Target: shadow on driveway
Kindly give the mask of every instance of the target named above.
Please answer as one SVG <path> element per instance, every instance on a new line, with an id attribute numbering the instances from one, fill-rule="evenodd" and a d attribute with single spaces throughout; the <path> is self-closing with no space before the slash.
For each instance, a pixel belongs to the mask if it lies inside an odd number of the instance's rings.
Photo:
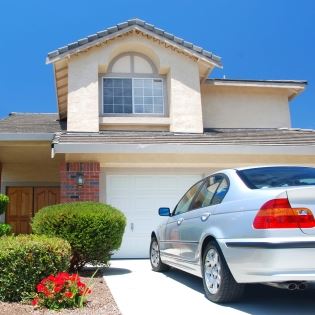
<path id="1" fill-rule="evenodd" d="M 291 315 L 302 315 L 315 314 L 315 286 L 313 285 L 308 290 L 302 291 L 292 291 L 274 288 L 269 286 L 255 284 L 251 284 L 246 286 L 245 294 L 241 301 L 224 305 L 225 307 L 236 310 L 255 315 L 277 315 L 282 314 Z M 201 279 L 197 277 L 176 269 L 172 269 L 169 271 L 164 273 L 164 275 L 202 294 L 204 294 L 203 284 Z"/>
<path id="2" fill-rule="evenodd" d="M 112 267 L 108 267 L 110 268 L 106 268 L 103 273 L 104 276 L 114 276 L 126 274 L 131 273 L 132 271 L 128 269 L 122 268 Z"/>

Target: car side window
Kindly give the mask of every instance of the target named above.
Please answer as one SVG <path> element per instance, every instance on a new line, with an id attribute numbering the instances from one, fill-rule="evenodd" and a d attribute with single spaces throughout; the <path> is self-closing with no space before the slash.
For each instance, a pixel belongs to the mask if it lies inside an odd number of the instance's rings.
<path id="1" fill-rule="evenodd" d="M 191 203 L 194 198 L 194 197 L 199 190 L 204 181 L 202 180 L 190 188 L 187 193 L 183 196 L 177 205 L 174 211 L 173 210 L 173 215 L 176 215 L 181 214 L 187 212 L 190 208 Z"/>
<path id="2" fill-rule="evenodd" d="M 212 205 L 220 204 L 224 198 L 228 190 L 229 186 L 228 182 L 226 178 L 223 178 L 223 179 L 220 184 L 217 190 L 216 191 L 214 196 L 211 202 L 211 206 Z"/>
<path id="3" fill-rule="evenodd" d="M 228 188 L 228 184 L 226 179 L 224 176 L 220 175 L 215 175 L 213 176 L 207 177 L 203 186 L 200 190 L 193 202 L 191 206 L 191 210 L 201 208 L 220 203 L 223 199 L 226 193 Z"/>

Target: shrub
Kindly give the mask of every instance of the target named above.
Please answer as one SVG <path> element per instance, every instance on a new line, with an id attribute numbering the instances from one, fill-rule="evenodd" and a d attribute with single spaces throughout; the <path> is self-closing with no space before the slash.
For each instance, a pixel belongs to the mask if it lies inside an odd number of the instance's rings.
<path id="1" fill-rule="evenodd" d="M 0 215 L 4 213 L 6 209 L 6 207 L 9 202 L 9 197 L 3 194 L 0 194 Z"/>
<path id="2" fill-rule="evenodd" d="M 51 275 L 45 278 L 37 285 L 37 294 L 31 303 L 35 306 L 38 305 L 48 307 L 46 308 L 57 310 L 63 308 L 83 307 L 87 299 L 87 295 L 91 293 L 91 289 L 82 282 L 78 274 L 70 274 L 63 272 L 61 272 L 56 275 L 57 276 Z"/>
<path id="3" fill-rule="evenodd" d="M 12 229 L 11 225 L 7 224 L 3 224 L 5 223 L 1 224 L 0 222 L 0 237 L 2 236 L 6 236 L 11 235 L 12 231 Z"/>
<path id="4" fill-rule="evenodd" d="M 27 297 L 31 294 L 35 292 L 36 286 L 40 280 L 47 276 L 61 271 L 65 271 L 68 269 L 71 256 L 71 248 L 68 242 L 58 238 L 50 238 L 46 236 L 27 235 L 0 237 L 0 300 L 5 301 L 19 301 Z"/>
<path id="5" fill-rule="evenodd" d="M 97 264 L 107 264 L 114 250 L 116 250 L 120 247 L 126 223 L 125 216 L 118 210 L 109 205 L 93 202 L 76 202 L 49 206 L 39 211 L 33 219 L 32 226 L 34 234 L 45 234 L 51 236 L 57 236 L 61 237 L 69 242 L 72 249 L 71 270 L 80 270 L 86 263 Z"/>

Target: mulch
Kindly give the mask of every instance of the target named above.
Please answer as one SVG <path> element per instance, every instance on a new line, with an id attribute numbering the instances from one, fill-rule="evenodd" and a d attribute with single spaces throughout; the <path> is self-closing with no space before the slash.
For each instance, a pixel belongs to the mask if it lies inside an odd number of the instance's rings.
<path id="1" fill-rule="evenodd" d="M 102 276 L 101 270 L 94 278 L 92 292 L 88 297 L 88 301 L 84 308 L 80 309 L 69 309 L 58 311 L 58 312 L 45 309 L 34 308 L 32 305 L 19 303 L 8 303 L 0 302 L 0 315 L 25 315 L 29 314 L 36 315 L 72 315 L 76 314 L 81 315 L 121 315 L 121 314 L 105 281 Z M 90 277 L 93 273 L 93 271 L 86 271 L 79 274 L 81 278 L 84 283 L 88 284 Z"/>

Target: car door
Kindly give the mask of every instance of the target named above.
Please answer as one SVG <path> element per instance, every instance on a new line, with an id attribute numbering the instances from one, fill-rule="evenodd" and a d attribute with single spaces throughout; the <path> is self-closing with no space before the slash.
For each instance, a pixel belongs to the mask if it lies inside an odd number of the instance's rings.
<path id="1" fill-rule="evenodd" d="M 180 258 L 180 252 L 181 246 L 180 241 L 179 228 L 183 221 L 183 215 L 190 209 L 190 205 L 196 194 L 199 190 L 203 183 L 203 179 L 191 187 L 181 199 L 173 211 L 171 217 L 169 218 L 164 231 L 164 240 L 160 240 L 160 249 L 161 253 L 166 255 L 171 256 L 176 259 L 176 258 Z"/>
<path id="2" fill-rule="evenodd" d="M 216 174 L 206 178 L 202 186 L 192 201 L 188 210 L 182 216 L 182 221 L 179 227 L 179 234 L 181 245 L 181 259 L 197 264 L 199 260 L 198 248 L 200 240 L 209 223 L 211 225 L 211 216 L 214 212 L 217 204 L 221 203 L 228 190 L 228 180 L 226 176 L 222 174 Z"/>

